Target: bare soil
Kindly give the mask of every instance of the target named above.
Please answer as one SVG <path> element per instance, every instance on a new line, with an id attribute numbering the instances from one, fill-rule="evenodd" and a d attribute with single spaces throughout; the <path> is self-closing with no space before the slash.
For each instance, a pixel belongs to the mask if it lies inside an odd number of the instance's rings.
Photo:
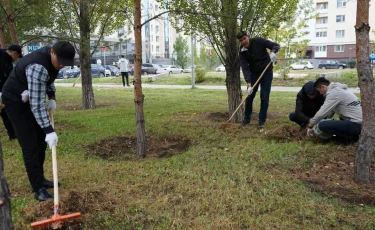
<path id="1" fill-rule="evenodd" d="M 133 136 L 120 136 L 118 137 L 111 137 L 107 139 L 101 141 L 87 146 L 88 151 L 87 154 L 93 156 L 97 156 L 103 159 L 112 161 L 125 160 L 137 160 L 138 158 L 136 154 L 136 138 Z M 174 135 L 160 136 L 156 134 L 151 135 L 146 137 L 146 148 L 147 154 L 146 158 L 151 159 L 156 159 L 168 157 L 185 152 L 189 148 L 190 144 L 190 139 L 185 136 Z"/>

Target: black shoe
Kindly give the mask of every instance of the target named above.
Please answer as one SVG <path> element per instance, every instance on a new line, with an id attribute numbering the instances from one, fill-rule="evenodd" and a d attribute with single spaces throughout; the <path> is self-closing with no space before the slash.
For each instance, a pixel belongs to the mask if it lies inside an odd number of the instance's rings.
<path id="1" fill-rule="evenodd" d="M 258 129 L 263 129 L 265 125 L 264 123 L 259 123 L 258 125 Z"/>
<path id="2" fill-rule="evenodd" d="M 242 126 L 246 126 L 250 124 L 250 119 L 244 119 L 242 122 Z"/>
<path id="3" fill-rule="evenodd" d="M 49 193 L 48 192 L 45 188 L 41 188 L 40 190 L 39 188 L 39 191 L 35 193 L 35 199 L 39 201 L 46 201 L 54 198 L 53 195 L 52 195 Z"/>
<path id="4" fill-rule="evenodd" d="M 53 188 L 54 186 L 54 185 L 53 181 L 51 181 L 44 179 L 44 182 L 43 180 L 42 185 L 46 188 Z M 58 186 L 60 186 L 60 183 L 58 183 Z"/>

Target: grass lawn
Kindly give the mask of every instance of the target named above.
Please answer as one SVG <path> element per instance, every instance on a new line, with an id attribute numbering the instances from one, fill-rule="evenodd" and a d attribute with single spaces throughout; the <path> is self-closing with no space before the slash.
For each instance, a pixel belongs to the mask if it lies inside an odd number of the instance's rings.
<path id="1" fill-rule="evenodd" d="M 335 72 L 340 72 L 342 73 L 341 77 L 336 78 L 332 78 L 332 81 L 337 81 L 343 83 L 348 84 L 349 87 L 357 87 L 358 82 L 357 73 L 356 69 L 335 70 L 320 70 L 291 70 L 290 73 L 293 74 L 307 74 L 307 76 L 302 78 L 288 78 L 286 81 L 279 77 L 274 77 L 273 86 L 303 86 L 307 81 L 311 80 L 315 80 L 317 75 L 322 73 Z M 148 82 L 148 76 L 142 76 L 142 81 L 145 83 L 156 84 L 179 85 L 191 85 L 191 73 L 185 73 L 183 74 L 174 74 L 158 79 L 153 82 Z M 222 72 L 207 72 L 205 80 L 201 83 L 197 83 L 197 85 L 225 85 L 225 81 L 226 73 Z M 121 77 L 109 78 L 93 78 L 93 84 L 122 84 Z M 59 82 L 72 83 L 77 79 L 68 79 L 66 80 L 59 80 Z M 242 85 L 246 84 L 243 78 L 242 71 L 241 73 L 241 79 Z M 132 82 L 132 76 L 130 76 L 130 82 Z M 80 79 L 78 82 L 80 83 Z"/>
<path id="2" fill-rule="evenodd" d="M 257 130 L 255 115 L 250 126 L 243 128 L 237 124 L 231 124 L 224 129 L 221 125 L 227 120 L 227 91 L 191 89 L 182 90 L 144 89 L 145 99 L 144 110 L 149 156 L 144 159 L 135 158 L 135 117 L 133 91 L 120 89 L 95 89 L 96 110 L 81 110 L 81 89 L 57 87 L 57 110 L 55 116 L 55 123 L 59 141 L 57 152 L 59 169 L 61 209 L 62 214 L 81 211 L 82 221 L 70 223 L 70 229 L 278 229 L 375 229 L 374 187 L 357 186 L 352 183 L 355 146 L 344 146 L 307 139 L 304 134 L 288 121 L 288 114 L 294 110 L 295 93 L 272 92 L 268 119 L 265 130 Z M 1 125 L 5 172 L 12 196 L 12 212 L 15 229 L 29 229 L 29 224 L 37 220 L 48 218 L 52 215 L 52 202 L 38 202 L 34 200 L 24 167 L 20 148 L 17 142 L 9 142 Z M 51 156 L 47 154 L 45 169 L 47 178 L 51 180 Z M 259 111 L 259 96 L 256 97 L 254 113 Z"/>

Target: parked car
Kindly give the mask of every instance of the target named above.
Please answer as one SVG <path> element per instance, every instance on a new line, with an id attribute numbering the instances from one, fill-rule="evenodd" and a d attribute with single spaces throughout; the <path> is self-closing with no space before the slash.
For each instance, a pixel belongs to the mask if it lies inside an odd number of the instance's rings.
<path id="1" fill-rule="evenodd" d="M 101 78 L 105 77 L 105 70 L 103 66 L 98 64 L 91 64 L 91 73 L 92 77 L 97 77 Z M 77 67 L 66 71 L 66 78 L 75 78 L 80 76 L 80 68 Z"/>
<path id="2" fill-rule="evenodd" d="M 80 76 L 80 67 L 79 69 L 76 65 L 75 67 L 70 69 L 66 70 L 64 74 L 64 78 L 76 78 Z"/>
<path id="3" fill-rule="evenodd" d="M 110 75 L 113 76 L 115 76 L 120 75 L 120 71 L 119 70 L 116 66 L 106 65 L 105 68 L 110 71 Z"/>
<path id="4" fill-rule="evenodd" d="M 64 67 L 60 69 L 56 78 L 59 79 L 63 79 L 64 77 L 64 73 L 68 70 L 72 68 L 71 66 L 64 66 Z"/>
<path id="5" fill-rule="evenodd" d="M 183 73 L 183 69 L 180 68 L 174 65 L 169 65 L 165 66 L 161 67 L 163 68 L 157 69 L 157 74 L 168 73 L 168 74 L 172 74 Z"/>
<path id="6" fill-rule="evenodd" d="M 301 70 L 314 69 L 314 65 L 309 61 L 298 61 L 300 62 L 296 62 L 290 65 L 290 67 L 294 70 Z"/>
<path id="7" fill-rule="evenodd" d="M 161 65 L 145 63 L 143 65 L 142 63 L 141 69 L 141 73 L 142 75 L 155 74 L 157 73 L 157 69 L 162 67 L 161 66 Z M 129 74 L 132 75 L 134 75 L 134 66 L 132 66 L 129 70 Z"/>
<path id="8" fill-rule="evenodd" d="M 111 71 L 107 69 L 105 69 L 105 74 L 106 78 L 107 76 L 111 76 Z"/>
<path id="9" fill-rule="evenodd" d="M 343 69 L 347 68 L 347 65 L 343 63 L 339 63 L 335 61 L 329 60 L 323 60 L 318 66 L 319 69 Z"/>
<path id="10" fill-rule="evenodd" d="M 226 70 L 224 65 L 222 64 L 218 66 L 215 70 L 217 72 L 225 72 Z"/>
<path id="11" fill-rule="evenodd" d="M 105 73 L 105 69 L 102 65 L 96 64 L 91 64 L 91 71 L 92 77 L 97 77 L 102 78 L 106 76 Z"/>

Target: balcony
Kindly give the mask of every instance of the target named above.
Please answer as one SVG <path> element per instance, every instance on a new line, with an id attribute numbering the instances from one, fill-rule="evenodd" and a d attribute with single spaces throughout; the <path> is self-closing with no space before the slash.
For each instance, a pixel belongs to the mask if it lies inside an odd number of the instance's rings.
<path id="1" fill-rule="evenodd" d="M 327 9 L 322 8 L 318 8 L 316 9 L 317 15 L 318 13 L 320 17 L 323 16 L 328 16 L 328 9 L 326 8 Z"/>
<path id="2" fill-rule="evenodd" d="M 328 0 L 316 0 L 316 3 L 323 3 L 328 2 Z"/>
<path id="3" fill-rule="evenodd" d="M 328 28 L 328 24 L 327 23 L 325 24 L 316 24 L 315 27 L 317 29 L 324 29 Z"/>

